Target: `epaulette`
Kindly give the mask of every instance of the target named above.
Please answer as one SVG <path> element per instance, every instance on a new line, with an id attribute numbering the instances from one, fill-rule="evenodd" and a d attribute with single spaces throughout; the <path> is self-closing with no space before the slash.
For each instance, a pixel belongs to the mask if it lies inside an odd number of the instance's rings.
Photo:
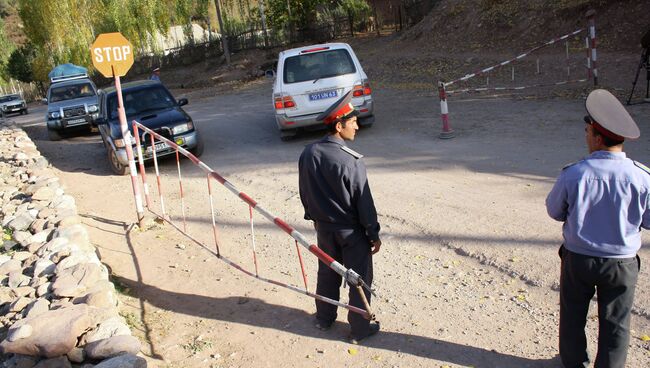
<path id="1" fill-rule="evenodd" d="M 634 165 L 638 167 L 645 172 L 650 175 L 650 168 L 649 168 L 645 165 L 637 161 L 633 160 Z"/>
<path id="2" fill-rule="evenodd" d="M 346 146 L 340 146 L 342 150 L 351 155 L 357 159 L 364 157 L 363 155 L 353 150 Z"/>
<path id="3" fill-rule="evenodd" d="M 570 163 L 566 165 L 561 169 L 564 170 L 582 161 L 583 160 L 579 161 L 578 161 Z"/>

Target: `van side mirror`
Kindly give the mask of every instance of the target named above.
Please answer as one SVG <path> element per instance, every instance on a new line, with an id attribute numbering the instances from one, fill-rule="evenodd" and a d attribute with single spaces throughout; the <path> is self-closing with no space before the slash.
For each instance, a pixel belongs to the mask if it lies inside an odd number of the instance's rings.
<path id="1" fill-rule="evenodd" d="M 188 104 L 189 102 L 187 98 L 181 98 L 177 101 L 178 105 L 179 106 L 183 106 Z"/>
<path id="2" fill-rule="evenodd" d="M 47 98 L 43 98 L 42 100 L 41 98 L 41 103 L 43 104 L 47 104 L 48 102 Z"/>
<path id="3" fill-rule="evenodd" d="M 271 69 L 265 71 L 265 77 L 269 79 L 271 79 L 275 78 L 275 72 Z"/>

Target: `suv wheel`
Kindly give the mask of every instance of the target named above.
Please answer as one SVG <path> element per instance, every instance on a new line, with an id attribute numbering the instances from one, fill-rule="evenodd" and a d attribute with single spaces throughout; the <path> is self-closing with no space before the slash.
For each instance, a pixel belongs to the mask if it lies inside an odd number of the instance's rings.
<path id="1" fill-rule="evenodd" d="M 48 134 L 48 136 L 51 141 L 58 141 L 62 139 L 62 138 L 59 132 L 55 130 L 47 128 Z"/>
<path id="2" fill-rule="evenodd" d="M 111 169 L 115 174 L 120 175 L 126 175 L 128 171 L 128 166 L 124 165 L 122 165 L 119 161 L 115 152 L 112 148 L 109 148 L 107 152 L 108 152 L 108 158 L 110 165 Z"/>

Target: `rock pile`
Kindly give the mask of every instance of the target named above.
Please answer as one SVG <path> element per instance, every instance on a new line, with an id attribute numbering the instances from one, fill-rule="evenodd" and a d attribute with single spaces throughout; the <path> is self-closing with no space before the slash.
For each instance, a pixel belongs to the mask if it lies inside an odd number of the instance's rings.
<path id="1" fill-rule="evenodd" d="M 146 367 L 146 360 L 135 355 L 140 351 L 140 341 L 134 337 L 125 321 L 118 313 L 118 301 L 114 285 L 109 281 L 107 269 L 100 261 L 77 212 L 74 198 L 64 192 L 59 181 L 27 135 L 13 123 L 0 124 L 0 220 L 4 231 L 0 253 L 0 350 L 3 354 L 3 367 L 43 368 L 48 367 Z"/>

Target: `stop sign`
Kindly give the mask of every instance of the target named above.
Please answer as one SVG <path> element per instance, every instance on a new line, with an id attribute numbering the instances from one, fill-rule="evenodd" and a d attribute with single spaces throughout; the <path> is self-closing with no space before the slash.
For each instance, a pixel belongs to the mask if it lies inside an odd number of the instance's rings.
<path id="1" fill-rule="evenodd" d="M 105 33 L 98 36 L 91 47 L 91 55 L 93 64 L 98 71 L 106 77 L 120 76 L 124 76 L 134 63 L 133 48 L 129 41 L 119 32 L 114 33 Z"/>

